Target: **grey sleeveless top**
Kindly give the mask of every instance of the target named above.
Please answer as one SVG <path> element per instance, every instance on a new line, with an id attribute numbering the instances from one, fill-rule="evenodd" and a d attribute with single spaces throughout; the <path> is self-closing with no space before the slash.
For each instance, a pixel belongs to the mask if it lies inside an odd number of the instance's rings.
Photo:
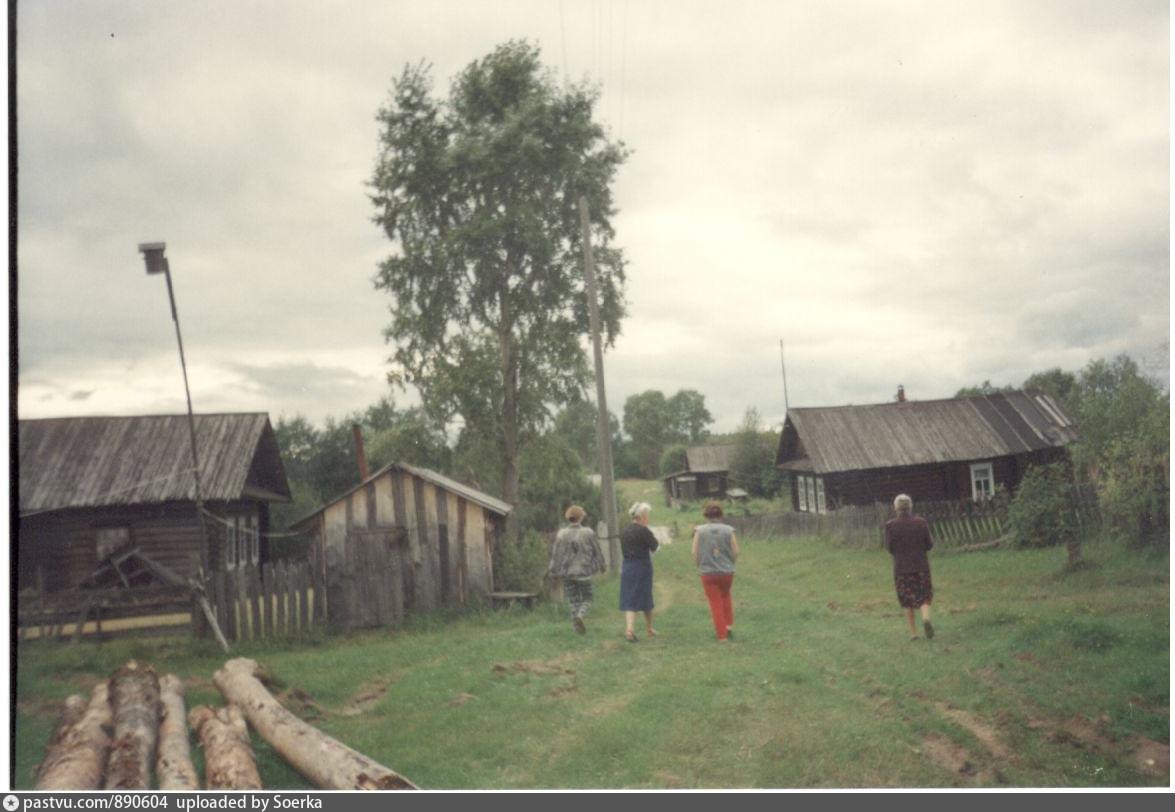
<path id="1" fill-rule="evenodd" d="M 709 523 L 696 527 L 698 539 L 698 569 L 700 574 L 729 574 L 735 572 L 734 554 L 731 541 L 735 531 L 730 525 L 719 523 Z"/>

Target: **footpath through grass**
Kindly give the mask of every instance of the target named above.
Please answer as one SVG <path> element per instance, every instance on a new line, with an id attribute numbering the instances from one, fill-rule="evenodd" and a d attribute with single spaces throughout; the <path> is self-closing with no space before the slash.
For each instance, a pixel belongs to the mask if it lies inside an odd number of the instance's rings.
<path id="1" fill-rule="evenodd" d="M 685 538 L 655 556 L 658 639 L 624 642 L 615 578 L 600 580 L 587 636 L 574 636 L 561 606 L 412 619 L 403 630 L 364 633 L 305 644 L 237 646 L 232 655 L 258 658 L 282 682 L 287 706 L 334 736 L 429 788 L 1001 786 L 1108 786 L 1169 784 L 1169 560 L 1099 544 L 1087 547 L 1095 569 L 1062 577 L 1063 550 L 1003 551 L 933 556 L 937 637 L 909 642 L 893 592 L 888 555 L 800 539 L 767 542 L 745 539 L 734 588 L 737 641 L 717 644 Z M 18 648 L 16 786 L 27 789 L 64 697 L 94 684 L 132 656 L 185 678 L 189 705 L 221 702 L 210 677 L 225 659 L 214 646 L 179 638 L 94 644 L 31 643 Z M 254 734 L 263 780 L 272 788 L 302 788 L 306 784 Z"/>

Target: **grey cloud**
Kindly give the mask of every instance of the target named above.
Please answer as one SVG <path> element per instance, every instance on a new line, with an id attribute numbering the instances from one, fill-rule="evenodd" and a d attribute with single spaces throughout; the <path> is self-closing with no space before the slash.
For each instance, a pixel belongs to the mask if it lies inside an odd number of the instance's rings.
<path id="1" fill-rule="evenodd" d="M 441 93 L 457 70 L 511 35 L 537 38 L 555 75 L 597 72 L 604 122 L 636 151 L 617 179 L 617 242 L 630 256 L 630 319 L 608 364 L 613 409 L 635 390 L 697 388 L 731 429 L 746 406 L 778 403 L 777 341 L 784 334 L 794 349 L 795 397 L 807 404 L 887 400 L 898 380 L 923 398 L 986 379 L 1017 382 L 1035 368 L 1080 366 L 1092 354 L 1152 350 L 1169 334 L 1169 12 L 1163 3 L 723 4 L 707 2 L 625 4 L 626 28 L 598 30 L 588 4 L 504 2 L 490 10 L 457 2 L 353 5 L 347 15 L 316 4 L 79 3 L 24 5 L 17 22 L 19 177 L 18 301 L 21 383 L 63 393 L 99 387 L 88 403 L 118 401 L 129 411 L 170 407 L 133 391 L 142 376 L 174 368 L 174 336 L 161 279 L 145 277 L 134 245 L 149 238 L 167 240 L 189 364 L 206 365 L 230 382 L 197 406 L 326 415 L 359 409 L 387 390 L 379 371 L 364 375 L 322 358 L 386 355 L 387 300 L 370 285 L 376 264 L 391 248 L 372 223 L 364 182 L 375 160 L 375 112 L 403 64 L 427 59 Z M 100 381 L 78 376 L 101 369 L 124 370 Z M 1053 298 L 1074 289 L 1088 291 L 1089 300 Z M 166 352 L 167 365 L 144 363 Z"/>

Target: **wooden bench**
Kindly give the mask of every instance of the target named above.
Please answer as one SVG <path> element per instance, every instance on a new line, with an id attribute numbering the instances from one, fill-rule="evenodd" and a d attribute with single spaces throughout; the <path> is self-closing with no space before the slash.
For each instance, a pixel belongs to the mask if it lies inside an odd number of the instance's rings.
<path id="1" fill-rule="evenodd" d="M 528 609 L 533 608 L 534 603 L 538 597 L 537 593 L 517 592 L 491 592 L 489 596 L 491 600 L 492 605 L 494 609 L 508 607 L 513 604 L 520 604 Z"/>

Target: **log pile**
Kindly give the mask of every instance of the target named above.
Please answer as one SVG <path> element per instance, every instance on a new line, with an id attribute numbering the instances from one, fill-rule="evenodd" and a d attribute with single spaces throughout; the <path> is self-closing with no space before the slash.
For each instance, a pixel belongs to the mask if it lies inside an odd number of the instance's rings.
<path id="1" fill-rule="evenodd" d="M 64 711 L 47 749 L 46 755 L 37 771 L 35 789 L 46 791 L 75 790 L 95 790 L 101 788 L 110 740 L 111 713 L 109 704 L 107 683 L 103 682 L 94 688 L 88 705 L 80 696 L 71 696 L 66 701 Z"/>
<path id="2" fill-rule="evenodd" d="M 216 711 L 204 705 L 193 709 L 189 715 L 189 722 L 198 736 L 205 755 L 206 788 L 223 790 L 262 789 L 262 783 L 256 765 L 244 716 L 236 705 L 231 704 Z"/>
<path id="3" fill-rule="evenodd" d="M 245 658 L 234 658 L 214 674 L 213 681 L 228 702 L 239 706 L 254 729 L 295 769 L 318 787 L 325 789 L 362 790 L 418 789 L 413 783 L 397 773 L 339 742 L 295 716 L 280 704 L 257 678 L 261 668 L 255 661 Z"/>
<path id="4" fill-rule="evenodd" d="M 187 736 L 191 725 L 204 752 L 205 788 L 219 790 L 263 789 L 247 727 L 252 726 L 291 766 L 320 789 L 418 789 L 411 781 L 336 740 L 290 713 L 261 683 L 262 668 L 253 660 L 239 658 L 228 661 L 213 677 L 227 704 L 219 710 L 201 705 L 186 715 L 183 682 L 174 674 L 158 677 L 152 667 L 131 660 L 94 688 L 89 701 L 77 694 L 68 698 L 35 777 L 37 790 L 151 789 L 192 790 L 201 788 Z"/>
<path id="5" fill-rule="evenodd" d="M 160 679 L 160 688 L 162 715 L 159 726 L 159 745 L 156 763 L 156 774 L 160 790 L 194 790 L 199 788 L 199 783 L 191 757 L 184 708 L 184 690 L 182 682 L 176 675 L 170 674 Z"/>

